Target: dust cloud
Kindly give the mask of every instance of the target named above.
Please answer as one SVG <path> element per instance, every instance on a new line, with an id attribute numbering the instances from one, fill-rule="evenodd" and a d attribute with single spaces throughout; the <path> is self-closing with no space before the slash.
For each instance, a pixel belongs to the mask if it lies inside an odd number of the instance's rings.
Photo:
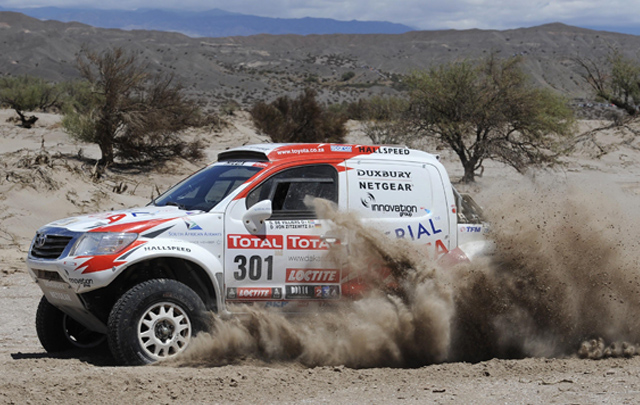
<path id="1" fill-rule="evenodd" d="M 391 240 L 380 232 L 363 225 L 350 214 L 338 213 L 325 204 L 316 203 L 316 209 L 335 223 L 338 236 L 349 238 L 349 253 L 340 244 L 330 252 L 335 261 L 352 269 L 352 275 L 368 279 L 370 291 L 362 299 L 342 304 L 334 309 L 307 313 L 289 318 L 277 312 L 249 307 L 247 317 L 225 320 L 215 317 L 212 332 L 198 335 L 185 353 L 172 363 L 178 365 L 215 366 L 251 359 L 266 361 L 294 361 L 306 366 L 389 367 L 417 367 L 433 363 L 453 361 L 480 361 L 493 358 L 555 357 L 576 356 L 596 359 L 606 357 L 635 355 L 640 338 L 640 293 L 638 236 L 624 207 L 614 207 L 609 203 L 611 195 L 537 185 L 495 196 L 495 201 L 486 203 L 495 250 L 492 254 L 474 261 L 444 268 L 427 259 L 411 244 L 402 240 Z M 389 271 L 383 274 L 370 270 L 372 260 L 383 262 Z"/>

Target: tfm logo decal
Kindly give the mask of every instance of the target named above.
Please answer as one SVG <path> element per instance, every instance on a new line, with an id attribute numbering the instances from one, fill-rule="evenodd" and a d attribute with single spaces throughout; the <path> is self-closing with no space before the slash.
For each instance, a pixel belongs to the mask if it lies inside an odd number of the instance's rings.
<path id="1" fill-rule="evenodd" d="M 286 283 L 338 283 L 340 279 L 339 269 L 286 269 Z"/>
<path id="2" fill-rule="evenodd" d="M 287 235 L 287 249 L 312 250 L 325 250 L 329 249 L 328 244 L 322 240 L 317 236 L 295 235 Z"/>
<path id="3" fill-rule="evenodd" d="M 283 236 L 281 235 L 270 235 L 261 237 L 252 235 L 229 234 L 227 238 L 228 249 L 284 249 Z"/>

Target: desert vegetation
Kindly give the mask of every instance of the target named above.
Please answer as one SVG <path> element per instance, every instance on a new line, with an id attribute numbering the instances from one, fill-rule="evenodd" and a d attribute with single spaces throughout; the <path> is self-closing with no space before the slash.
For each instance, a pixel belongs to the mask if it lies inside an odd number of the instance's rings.
<path id="1" fill-rule="evenodd" d="M 27 115 L 26 111 L 36 111 L 34 110 L 46 111 L 61 104 L 62 89 L 60 85 L 52 84 L 41 78 L 27 75 L 17 76 L 18 77 L 6 76 L 0 78 L 0 106 L 7 107 L 15 111 L 22 127 L 29 128 L 37 121 L 38 117 L 34 115 Z"/>
<path id="2" fill-rule="evenodd" d="M 343 108 L 348 117 L 362 120 L 363 131 L 374 144 L 410 144 L 416 141 L 424 141 L 438 148 L 449 148 L 457 155 L 464 169 L 463 183 L 474 182 L 477 169 L 481 168 L 485 159 L 494 159 L 523 172 L 530 166 L 548 166 L 558 163 L 560 157 L 568 151 L 567 143 L 572 135 L 573 114 L 566 99 L 551 91 L 534 86 L 522 67 L 522 59 L 518 57 L 500 59 L 494 53 L 485 59 L 476 62 L 468 60 L 447 63 L 428 69 L 415 71 L 403 79 L 407 90 L 403 96 L 377 96 L 351 104 Z"/>
<path id="3" fill-rule="evenodd" d="M 474 182 L 475 171 L 479 169 L 485 159 L 493 159 L 504 163 L 523 173 L 530 165 L 542 166 L 556 164 L 563 150 L 562 140 L 572 134 L 573 115 L 567 100 L 549 90 L 533 87 L 521 67 L 521 59 L 517 57 L 499 60 L 493 55 L 478 63 L 464 62 L 446 64 L 426 71 L 416 72 L 408 78 L 412 115 L 416 128 L 422 136 L 431 138 L 455 151 L 464 169 L 463 182 Z"/>
<path id="4" fill-rule="evenodd" d="M 570 149 L 573 118 L 567 100 L 554 91 L 538 86 L 524 67 L 524 57 L 520 55 L 498 58 L 498 52 L 481 59 L 466 59 L 444 63 L 402 75 L 394 74 L 390 80 L 399 84 L 394 93 L 363 97 L 355 101 L 330 104 L 325 91 L 355 79 L 354 69 L 335 74 L 333 80 L 308 71 L 304 79 L 294 81 L 288 94 L 296 94 L 296 89 L 307 86 L 295 96 L 283 95 L 269 101 L 270 92 L 248 97 L 254 102 L 249 109 L 254 126 L 274 142 L 343 142 L 346 133 L 345 124 L 348 118 L 358 120 L 365 135 L 375 144 L 406 144 L 450 149 L 455 153 L 464 169 L 463 182 L 472 182 L 486 159 L 498 160 L 524 173 L 529 166 L 553 166 Z M 211 123 L 197 103 L 195 94 L 180 86 L 171 74 L 152 73 L 148 61 L 138 54 L 116 47 L 101 53 L 85 50 L 79 53 L 75 65 L 82 79 L 55 83 L 28 76 L 15 77 L 5 76 L 0 81 L 0 103 L 15 110 L 22 127 L 29 127 L 38 118 L 25 112 L 57 109 L 64 113 L 62 125 L 69 134 L 79 140 L 96 144 L 101 148 L 101 165 L 111 165 L 115 159 L 136 162 L 162 161 L 176 157 L 199 158 L 202 147 L 201 140 L 187 140 L 179 134 L 186 128 Z M 640 103 L 640 63 L 613 49 L 605 58 L 575 58 L 576 73 L 589 85 L 595 99 L 614 105 L 629 117 L 636 117 Z M 247 107 L 230 96 L 221 99 L 218 109 L 224 116 L 230 116 Z M 385 74 L 376 70 L 376 75 L 381 79 Z"/>
<path id="5" fill-rule="evenodd" d="M 577 56 L 575 60 L 581 70 L 580 75 L 591 88 L 597 100 L 610 103 L 623 110 L 631 117 L 638 115 L 640 104 L 640 63 L 636 60 L 626 57 L 619 49 L 611 48 L 606 58 L 598 58 Z"/>
<path id="6" fill-rule="evenodd" d="M 307 88 L 297 97 L 293 99 L 288 96 L 282 96 L 270 103 L 262 101 L 255 104 L 251 110 L 253 121 L 258 130 L 269 136 L 273 142 L 343 142 L 346 131 L 345 127 L 346 117 L 336 113 L 319 103 L 314 90 Z"/>
<path id="7" fill-rule="evenodd" d="M 174 157 L 199 158 L 202 145 L 197 141 L 187 142 L 177 135 L 179 131 L 201 122 L 200 110 L 194 101 L 186 97 L 181 87 L 173 83 L 173 76 L 151 75 L 145 65 L 139 62 L 134 53 L 127 53 L 121 48 L 113 48 L 100 53 L 86 50 L 78 56 L 77 65 L 85 82 L 78 84 L 74 101 L 66 111 L 62 123 L 67 132 L 77 139 L 99 145 L 102 155 L 99 163 L 106 165 L 113 163 L 116 156 L 126 160 L 139 161 L 164 160 Z"/>

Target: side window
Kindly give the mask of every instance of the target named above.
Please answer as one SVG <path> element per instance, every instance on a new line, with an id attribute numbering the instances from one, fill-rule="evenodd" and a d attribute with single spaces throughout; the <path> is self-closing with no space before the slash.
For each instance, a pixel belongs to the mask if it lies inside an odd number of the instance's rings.
<path id="1" fill-rule="evenodd" d="M 310 165 L 285 170 L 276 174 L 251 191 L 246 198 L 246 204 L 247 208 L 262 200 L 268 199 L 272 201 L 273 218 L 288 218 L 303 219 L 316 218 L 316 214 L 313 208 L 307 206 L 304 201 L 307 196 L 324 199 L 338 203 L 337 171 L 330 165 Z"/>

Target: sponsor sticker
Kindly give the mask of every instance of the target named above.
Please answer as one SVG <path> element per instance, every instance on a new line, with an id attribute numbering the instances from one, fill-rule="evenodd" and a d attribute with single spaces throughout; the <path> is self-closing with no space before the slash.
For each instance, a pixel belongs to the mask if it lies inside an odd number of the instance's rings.
<path id="1" fill-rule="evenodd" d="M 379 181 L 359 181 L 359 188 L 362 190 L 371 190 L 394 191 L 407 191 L 411 192 L 413 186 L 412 184 L 402 183 L 385 182 Z"/>
<path id="2" fill-rule="evenodd" d="M 286 283 L 340 283 L 340 271 L 337 269 L 286 269 Z"/>
<path id="3" fill-rule="evenodd" d="M 284 230 L 305 229 L 313 229 L 321 227 L 321 222 L 318 220 L 291 220 L 281 221 L 277 220 L 275 221 L 268 221 L 270 229 Z"/>
<path id="4" fill-rule="evenodd" d="M 202 229 L 196 222 L 189 218 L 185 217 L 183 219 L 186 225 L 188 230 L 202 230 Z"/>
<path id="5" fill-rule="evenodd" d="M 265 299 L 280 299 L 282 295 L 280 287 L 275 289 L 263 287 L 231 287 L 227 289 L 227 298 L 230 299 L 246 300 Z"/>
<path id="6" fill-rule="evenodd" d="M 352 152 L 352 146 L 350 145 L 331 145 L 331 151 L 336 152 Z"/>
<path id="7" fill-rule="evenodd" d="M 145 246 L 144 249 L 146 251 L 167 251 L 186 252 L 188 253 L 192 251 L 191 250 L 190 248 L 178 246 Z"/>
<path id="8" fill-rule="evenodd" d="M 94 282 L 94 280 L 89 278 L 74 278 L 70 277 L 69 279 L 69 283 L 77 285 L 83 287 L 88 288 L 92 286 Z"/>
<path id="9" fill-rule="evenodd" d="M 391 154 L 398 155 L 409 155 L 410 151 L 408 148 L 400 147 L 371 146 L 358 146 L 358 152 L 363 153 Z"/>
<path id="10" fill-rule="evenodd" d="M 294 285 L 292 286 L 286 286 L 286 299 L 337 299 L 340 295 L 340 285 Z"/>
<path id="11" fill-rule="evenodd" d="M 409 238 L 412 240 L 418 240 L 424 237 L 428 237 L 442 232 L 442 229 L 436 227 L 433 219 L 429 219 L 428 224 L 418 223 L 417 226 L 415 224 L 411 225 L 407 225 L 406 227 L 396 228 L 394 231 L 397 238 Z M 464 232 L 464 231 L 461 226 L 461 231 Z"/>
<path id="12" fill-rule="evenodd" d="M 295 298 L 314 298 L 314 293 L 315 287 L 306 285 L 296 285 L 294 286 L 286 286 L 286 298 L 290 299 Z"/>
<path id="13" fill-rule="evenodd" d="M 368 178 L 375 178 L 398 179 L 410 179 L 412 173 L 409 171 L 382 170 L 371 170 L 357 169 L 356 173 L 358 177 Z"/>
<path id="14" fill-rule="evenodd" d="M 418 208 L 416 205 L 404 204 L 388 204 L 378 203 L 375 196 L 371 193 L 367 193 L 366 196 L 361 198 L 361 203 L 365 208 L 369 209 L 374 212 L 386 212 L 384 213 L 393 212 L 398 213 L 400 217 L 412 217 L 414 213 L 418 213 Z"/>
<path id="15" fill-rule="evenodd" d="M 294 250 L 325 250 L 329 249 L 329 245 L 318 236 L 308 235 L 287 235 L 287 248 Z"/>
<path id="16" fill-rule="evenodd" d="M 229 249 L 283 249 L 284 247 L 283 235 L 274 235 L 260 236 L 236 234 L 229 234 L 227 237 L 227 244 Z"/>

